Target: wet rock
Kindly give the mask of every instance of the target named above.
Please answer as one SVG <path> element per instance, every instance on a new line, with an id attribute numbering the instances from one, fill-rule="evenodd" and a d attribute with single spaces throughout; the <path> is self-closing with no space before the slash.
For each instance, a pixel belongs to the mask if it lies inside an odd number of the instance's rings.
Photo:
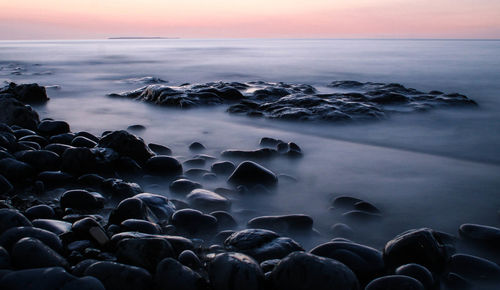
<path id="1" fill-rule="evenodd" d="M 18 227 L 28 227 L 32 226 L 31 222 L 22 214 L 17 210 L 13 209 L 8 209 L 2 208 L 4 209 L 0 209 L 0 236 L 6 231 L 11 228 Z"/>
<path id="2" fill-rule="evenodd" d="M 157 221 L 145 203 L 141 200 L 133 197 L 125 199 L 119 203 L 117 207 L 110 213 L 109 220 L 109 224 L 114 224 L 119 225 L 124 221 L 128 219 L 138 219 L 145 220 L 153 222 Z"/>
<path id="3" fill-rule="evenodd" d="M 384 273 L 384 261 L 382 257 L 382 253 L 379 251 L 370 247 L 350 242 L 330 242 L 323 244 L 316 247 L 310 251 L 312 254 L 333 259 L 343 263 L 353 271 L 361 282 L 367 282 L 376 277 Z"/>
<path id="4" fill-rule="evenodd" d="M 123 221 L 120 225 L 120 227 L 126 231 L 134 231 L 149 234 L 159 234 L 161 233 L 161 229 L 157 224 L 142 220 L 134 219 L 130 219 Z"/>
<path id="5" fill-rule="evenodd" d="M 162 155 L 158 155 L 150 158 L 146 163 L 144 167 L 145 171 L 149 174 L 157 176 L 162 176 L 171 177 L 182 174 L 183 170 L 182 166 L 179 161 L 174 158 L 167 156 Z"/>
<path id="6" fill-rule="evenodd" d="M 98 164 L 96 156 L 89 148 L 85 148 L 70 148 L 66 149 L 61 157 L 61 171 L 67 172 L 75 176 L 78 176 L 89 173 L 96 173 L 98 170 Z"/>
<path id="7" fill-rule="evenodd" d="M 273 172 L 266 168 L 258 164 L 251 161 L 245 161 L 238 165 L 238 166 L 231 175 L 228 180 L 228 182 L 237 185 L 243 185 L 247 186 L 251 185 L 260 184 L 267 186 L 274 186 L 277 184 L 278 180 L 277 176 Z"/>
<path id="8" fill-rule="evenodd" d="M 341 196 L 337 197 L 333 200 L 332 205 L 335 208 L 344 208 L 349 209 L 354 208 L 354 205 L 359 202 L 362 202 L 362 200 L 354 197 L 348 196 Z"/>
<path id="9" fill-rule="evenodd" d="M 193 207 L 197 209 L 208 211 L 229 210 L 231 206 L 231 202 L 226 198 L 214 192 L 202 189 L 195 189 L 188 194 L 186 198 L 188 203 Z"/>
<path id="10" fill-rule="evenodd" d="M 330 229 L 331 234 L 336 237 L 351 238 L 355 234 L 353 229 L 349 226 L 345 224 L 341 223 L 337 223 L 333 225 L 332 226 Z"/>
<path id="11" fill-rule="evenodd" d="M 111 195 L 115 197 L 124 198 L 132 197 L 145 191 L 136 183 L 126 182 L 120 179 L 110 178 L 102 181 L 100 186 L 103 191 L 104 192 Z"/>
<path id="12" fill-rule="evenodd" d="M 176 209 L 175 205 L 167 198 L 161 195 L 148 193 L 142 193 L 134 196 L 134 197 L 142 201 L 154 215 L 154 218 L 160 222 L 167 222 L 172 216 Z"/>
<path id="13" fill-rule="evenodd" d="M 210 215 L 204 214 L 198 210 L 190 209 L 183 209 L 175 212 L 172 217 L 171 224 L 175 226 L 178 232 L 191 236 L 200 237 L 211 234 L 214 234 L 217 228 L 217 219 Z"/>
<path id="14" fill-rule="evenodd" d="M 67 222 L 53 219 L 37 219 L 32 221 L 33 226 L 42 229 L 49 231 L 56 234 L 56 235 L 60 235 L 69 232 L 71 229 L 72 224 Z"/>
<path id="15" fill-rule="evenodd" d="M 202 263 L 198 257 L 193 251 L 189 250 L 185 250 L 178 256 L 178 260 L 181 264 L 190 268 L 194 270 L 198 269 L 202 267 Z"/>
<path id="16" fill-rule="evenodd" d="M 0 195 L 5 195 L 9 193 L 13 190 L 13 186 L 4 176 L 0 174 Z"/>
<path id="17" fill-rule="evenodd" d="M 19 141 L 25 141 L 38 143 L 41 147 L 44 147 L 49 144 L 46 138 L 39 135 L 27 135 L 29 136 L 25 136 L 19 139 Z"/>
<path id="18" fill-rule="evenodd" d="M 183 265 L 174 259 L 170 258 L 166 258 L 161 261 L 156 269 L 156 273 L 154 282 L 156 289 L 161 290 L 165 289 L 190 290 L 204 289 L 206 287 L 205 282 L 200 275 L 189 268 Z"/>
<path id="19" fill-rule="evenodd" d="M 31 238 L 27 237 L 19 240 L 13 247 L 11 251 L 11 257 L 13 266 L 19 269 L 39 268 L 59 266 L 63 267 L 67 267 L 68 265 L 67 261 L 55 251 L 36 238 Z"/>
<path id="20" fill-rule="evenodd" d="M 354 208 L 357 210 L 374 214 L 380 214 L 380 210 L 376 207 L 370 203 L 365 201 L 361 201 L 354 204 Z"/>
<path id="21" fill-rule="evenodd" d="M 235 166 L 232 162 L 228 161 L 223 161 L 219 162 L 216 162 L 211 165 L 211 171 L 217 174 L 226 175 L 227 175 L 233 172 L 235 168 Z"/>
<path id="22" fill-rule="evenodd" d="M 461 237 L 468 240 L 483 244 L 489 246 L 498 246 L 500 243 L 500 228 L 490 226 L 474 224 L 462 224 L 459 229 L 459 233 Z"/>
<path id="23" fill-rule="evenodd" d="M 128 239 L 154 238 L 159 238 L 164 239 L 168 241 L 172 247 L 177 257 L 182 251 L 189 250 L 194 250 L 193 242 L 189 239 L 180 236 L 162 235 L 153 235 L 136 232 L 123 232 L 118 234 L 113 235 L 111 239 L 112 244 L 118 244 L 121 240 Z"/>
<path id="24" fill-rule="evenodd" d="M 61 208 L 70 208 L 82 210 L 94 210 L 98 209 L 103 208 L 104 202 L 104 197 L 100 194 L 96 192 L 89 192 L 85 190 L 70 190 L 65 192 L 64 192 L 60 199 Z"/>
<path id="25" fill-rule="evenodd" d="M 249 221 L 247 225 L 248 228 L 257 228 L 266 229 L 281 233 L 306 233 L 312 230 L 313 223 L 313 219 L 309 216 L 301 214 L 292 214 L 294 215 L 271 216 L 263 216 L 254 218 Z"/>
<path id="26" fill-rule="evenodd" d="M 127 132 L 127 131 L 122 130 L 120 131 L 115 131 L 104 136 L 99 140 L 98 145 L 100 147 L 105 147 L 110 148 L 117 152 L 120 156 L 127 156 L 135 160 L 140 164 L 144 164 L 148 159 L 155 154 L 147 147 L 142 139 L 134 135 Z"/>
<path id="27" fill-rule="evenodd" d="M 57 143 L 51 143 L 53 144 L 48 144 L 48 145 L 44 147 L 44 150 L 52 151 L 60 156 L 62 156 L 66 149 L 70 148 L 74 148 L 73 146 L 65 144 Z"/>
<path id="28" fill-rule="evenodd" d="M 214 211 L 216 212 L 211 212 L 210 215 L 214 216 L 217 220 L 217 226 L 218 230 L 222 230 L 233 229 L 237 227 L 237 223 L 235 219 L 231 216 L 231 214 L 225 211 Z"/>
<path id="29" fill-rule="evenodd" d="M 446 289 L 453 290 L 464 290 L 475 289 L 471 283 L 466 280 L 466 279 L 455 273 L 448 273 L 444 282 L 447 287 Z"/>
<path id="30" fill-rule="evenodd" d="M 208 271 L 211 285 L 214 289 L 221 290 L 257 290 L 264 289 L 264 276 L 259 265 L 255 260 L 248 256 L 240 253 L 223 253 L 218 255 L 210 262 Z"/>
<path id="31" fill-rule="evenodd" d="M 70 127 L 68 123 L 64 121 L 59 121 L 45 120 L 41 122 L 40 122 L 37 128 L 37 132 L 44 136 L 52 136 L 60 134 L 69 133 L 70 131 Z"/>
<path id="32" fill-rule="evenodd" d="M 6 132 L 0 132 L 0 147 L 2 147 L 5 151 L 9 151 L 11 152 L 16 151 L 18 150 L 20 146 L 16 142 L 16 138 L 13 134 Z"/>
<path id="33" fill-rule="evenodd" d="M 11 267 L 11 263 L 9 254 L 6 249 L 5 249 L 2 247 L 0 247 L 0 269 L 10 269 Z M 0 276 L 0 282 L 1 280 L 1 274 Z"/>
<path id="34" fill-rule="evenodd" d="M 454 248 L 440 233 L 430 229 L 424 228 L 407 231 L 397 236 L 386 244 L 383 255 L 386 265 L 391 268 L 395 268 L 402 265 L 410 263 L 416 263 L 421 265 L 433 272 L 441 272 Z"/>
<path id="35" fill-rule="evenodd" d="M 183 166 L 188 167 L 204 167 L 206 162 L 206 160 L 201 158 L 196 158 L 188 160 L 184 162 L 183 161 Z"/>
<path id="36" fill-rule="evenodd" d="M 4 123 L 10 126 L 15 125 L 28 129 L 32 130 L 36 129 L 39 122 L 39 117 L 37 113 L 30 106 L 26 105 L 19 101 L 13 98 L 9 97 L 2 96 L 0 99 L 0 123 Z"/>
<path id="37" fill-rule="evenodd" d="M 97 279 L 93 277 L 87 276 L 77 279 L 76 279 L 64 285 L 64 287 L 60 290 L 72 290 L 76 289 L 81 290 L 105 290 L 105 289 L 101 282 Z"/>
<path id="38" fill-rule="evenodd" d="M 260 266 L 263 272 L 265 273 L 273 271 L 274 269 L 281 260 L 279 259 L 274 259 L 270 260 L 267 260 L 260 263 Z"/>
<path id="39" fill-rule="evenodd" d="M 85 217 L 74 222 L 72 226 L 72 231 L 77 238 L 83 239 L 90 240 L 102 246 L 106 245 L 110 241 L 105 231 L 102 227 L 94 218 L 90 217 Z"/>
<path id="40" fill-rule="evenodd" d="M 434 283 L 434 279 L 431 272 L 426 268 L 420 265 L 413 263 L 409 264 L 407 264 L 399 267 L 395 270 L 395 274 L 398 275 L 403 275 L 408 276 L 414 278 L 420 282 L 421 282 L 425 289 L 433 289 Z"/>
<path id="41" fill-rule="evenodd" d="M 234 230 L 224 230 L 217 233 L 212 240 L 212 242 L 219 245 L 223 245 L 225 240 L 235 232 Z"/>
<path id="42" fill-rule="evenodd" d="M 269 147 L 274 148 L 281 142 L 283 141 L 276 139 L 268 137 L 262 137 L 259 144 L 264 147 Z"/>
<path id="43" fill-rule="evenodd" d="M 76 136 L 71 142 L 71 146 L 77 147 L 81 147 L 92 148 L 96 146 L 97 144 L 97 143 L 85 137 L 81 136 Z"/>
<path id="44" fill-rule="evenodd" d="M 106 180 L 98 174 L 86 174 L 81 176 L 77 179 L 77 181 L 78 183 L 82 185 L 91 187 L 96 189 L 101 188 L 102 183 Z"/>
<path id="45" fill-rule="evenodd" d="M 24 103 L 36 104 L 43 103 L 47 102 L 49 99 L 46 93 L 45 86 L 40 86 L 36 83 L 26 84 L 22 84 L 18 85 L 12 82 L 6 86 L 0 89 L 0 94 L 8 95 Z"/>
<path id="46" fill-rule="evenodd" d="M 319 290 L 328 289 L 359 289 L 359 285 L 355 275 L 350 269 L 343 264 L 332 259 L 320 257 L 310 254 L 302 252 L 295 252 L 282 259 L 280 263 L 276 266 L 272 272 L 271 277 L 273 288 L 277 290 L 290 290 L 315 289 Z"/>
<path id="47" fill-rule="evenodd" d="M 152 277 L 145 269 L 133 266 L 121 264 L 119 263 L 102 261 L 93 264 L 86 269 L 84 275 L 92 276 L 100 280 L 107 290 L 139 290 L 143 289 L 146 290 L 151 288 L 152 284 Z"/>
<path id="48" fill-rule="evenodd" d="M 204 150 L 207 148 L 204 145 L 198 142 L 194 142 L 190 144 L 189 149 L 192 151 L 199 151 Z"/>
<path id="49" fill-rule="evenodd" d="M 35 238 L 39 240 L 57 252 L 61 254 L 63 248 L 61 241 L 57 235 L 49 231 L 33 227 L 12 227 L 3 233 L 0 237 L 0 245 L 9 251 L 15 243 L 21 239 L 26 237 Z"/>
<path id="50" fill-rule="evenodd" d="M 469 280 L 487 282 L 500 284 L 500 267 L 495 263 L 485 259 L 479 257 L 463 254 L 456 254 L 451 257 L 449 264 L 449 271 L 455 273 Z"/>
<path id="51" fill-rule="evenodd" d="M 186 177 L 197 180 L 201 179 L 203 176 L 211 172 L 208 171 L 208 170 L 196 168 L 194 168 L 186 170 L 185 175 Z"/>
<path id="52" fill-rule="evenodd" d="M 272 231 L 260 229 L 247 229 L 241 231 L 235 232 L 224 241 L 224 245 L 226 249 L 243 253 L 250 256 L 260 262 L 272 259 L 280 259 L 292 252 L 297 251 L 303 251 L 303 248 L 296 242 L 290 238 L 282 237 Z"/>
<path id="53" fill-rule="evenodd" d="M 18 156 L 18 160 L 26 163 L 34 167 L 38 171 L 43 171 L 58 170 L 60 163 L 60 159 L 59 155 L 51 151 L 43 150 L 36 150 L 32 151 L 25 151 Z"/>
<path id="54" fill-rule="evenodd" d="M 5 158 L 0 160 L 0 173 L 11 182 L 20 182 L 35 175 L 35 169 L 27 163 L 11 158 Z"/>
<path id="55" fill-rule="evenodd" d="M 42 147 L 38 143 L 30 141 L 19 141 L 17 144 L 17 148 L 19 151 L 30 150 L 41 150 Z"/>
<path id="56" fill-rule="evenodd" d="M 39 204 L 41 205 L 36 205 L 29 208 L 25 211 L 25 216 L 31 220 L 40 219 L 52 219 L 55 217 L 55 213 L 53 209 L 49 206 L 44 204 Z"/>
<path id="57" fill-rule="evenodd" d="M 39 173 L 37 177 L 37 180 L 39 180 L 43 182 L 45 186 L 51 188 L 55 187 L 62 186 L 72 183 L 74 181 L 74 177 L 71 175 L 67 173 L 59 171 L 44 171 L 40 173 Z"/>
<path id="58" fill-rule="evenodd" d="M 71 133 L 67 132 L 69 133 L 65 133 L 54 135 L 49 137 L 49 141 L 50 143 L 54 143 L 61 144 L 70 145 L 72 141 L 75 137 L 75 133 Z"/>
<path id="59" fill-rule="evenodd" d="M 350 220 L 360 222 L 375 221 L 380 219 L 381 215 L 380 214 L 372 213 L 360 210 L 352 210 L 342 214 L 342 216 Z"/>
<path id="60" fill-rule="evenodd" d="M 136 124 L 137 125 L 132 125 L 127 127 L 127 130 L 130 131 L 137 131 L 135 132 L 143 131 L 147 128 L 146 127 L 142 125 Z"/>
<path id="61" fill-rule="evenodd" d="M 398 290 L 402 289 L 413 290 L 425 290 L 424 286 L 417 280 L 413 278 L 408 276 L 398 275 L 389 275 L 391 276 L 386 276 L 378 278 L 372 281 L 366 286 L 365 290 Z"/>
<path id="62" fill-rule="evenodd" d="M 233 158 L 244 159 L 259 160 L 272 158 L 278 156 L 278 152 L 276 150 L 268 148 L 260 148 L 262 149 L 252 150 L 240 150 L 232 149 L 226 150 L 221 153 L 221 156 L 227 158 Z"/>
<path id="63" fill-rule="evenodd" d="M 77 133 L 76 132 L 75 137 L 81 136 L 93 141 L 97 143 L 99 142 L 100 138 L 88 132 L 84 131 L 81 131 Z"/>
<path id="64" fill-rule="evenodd" d="M 166 239 L 156 238 L 140 238 L 136 239 L 125 239 L 120 241 L 117 245 L 116 255 L 119 262 L 144 268 L 153 273 L 158 263 L 165 258 L 174 257 L 174 252 L 172 247 Z"/>
<path id="65" fill-rule="evenodd" d="M 186 179 L 179 179 L 172 182 L 169 187 L 171 192 L 179 194 L 187 194 L 196 189 L 202 188 L 202 185 L 196 182 Z"/>
<path id="66" fill-rule="evenodd" d="M 148 146 L 153 152 L 159 155 L 172 155 L 172 150 L 169 148 L 163 145 L 153 143 L 149 143 Z"/>

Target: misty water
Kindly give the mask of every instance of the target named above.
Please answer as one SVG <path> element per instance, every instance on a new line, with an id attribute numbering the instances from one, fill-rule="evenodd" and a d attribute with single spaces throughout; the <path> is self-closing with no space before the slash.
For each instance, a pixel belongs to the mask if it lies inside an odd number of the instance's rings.
<path id="1" fill-rule="evenodd" d="M 233 201 L 233 212 L 242 227 L 253 216 L 298 213 L 310 214 L 314 219 L 314 227 L 322 234 L 311 239 L 299 238 L 307 248 L 332 238 L 328 227 L 339 222 L 346 222 L 359 233 L 353 240 L 379 248 L 397 234 L 410 228 L 429 227 L 456 235 L 460 223 L 472 223 L 499 226 L 500 190 L 500 41 L 387 40 L 116 40 L 0 42 L 0 81 L 35 82 L 46 86 L 51 99 L 45 106 L 36 108 L 42 116 L 69 121 L 73 131 L 85 130 L 99 135 L 105 130 L 119 130 L 135 124 L 145 125 L 146 130 L 136 133 L 147 141 L 168 145 L 180 160 L 188 160 L 193 154 L 187 148 L 192 141 L 199 141 L 207 147 L 205 153 L 220 158 L 220 152 L 228 148 L 257 149 L 260 138 L 266 136 L 295 142 L 303 148 L 304 157 L 297 160 L 279 158 L 261 163 L 275 172 L 297 177 L 298 183 L 281 181 L 276 193 L 264 195 L 229 196 Z M 423 113 L 395 114 L 385 120 L 345 124 L 321 122 L 289 122 L 230 115 L 221 107 L 184 110 L 159 107 L 131 100 L 108 98 L 106 94 L 139 88 L 144 85 L 133 80 L 148 76 L 158 77 L 173 85 L 214 81 L 261 81 L 311 84 L 326 92 L 328 83 L 337 80 L 348 80 L 398 83 L 423 91 L 437 90 L 462 93 L 479 103 L 479 107 L 437 109 Z M 333 197 L 346 194 L 365 199 L 381 209 L 383 218 L 375 222 L 357 223 L 342 218 L 343 211 L 329 209 Z M 167 186 L 142 183 L 147 191 L 171 196 Z M 205 189 L 227 186 L 224 179 L 204 184 Z"/>

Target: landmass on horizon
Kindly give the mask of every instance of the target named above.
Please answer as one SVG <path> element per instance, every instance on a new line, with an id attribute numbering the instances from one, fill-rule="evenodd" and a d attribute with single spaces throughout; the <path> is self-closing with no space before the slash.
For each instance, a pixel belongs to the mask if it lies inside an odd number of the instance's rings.
<path id="1" fill-rule="evenodd" d="M 145 39 L 180 39 L 180 37 L 150 37 L 132 36 L 126 36 L 124 37 L 109 37 L 106 39 L 113 39 L 111 40 L 122 39 L 140 39 L 138 40 Z"/>

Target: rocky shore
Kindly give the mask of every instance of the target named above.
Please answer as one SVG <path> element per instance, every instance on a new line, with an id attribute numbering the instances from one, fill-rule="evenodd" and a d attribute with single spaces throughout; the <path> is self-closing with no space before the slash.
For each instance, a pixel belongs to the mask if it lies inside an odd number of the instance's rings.
<path id="1" fill-rule="evenodd" d="M 271 191 L 287 178 L 260 164 L 262 160 L 273 158 L 300 158 L 305 153 L 297 143 L 265 137 L 260 140 L 261 148 L 254 150 L 225 150 L 218 156 L 203 155 L 204 145 L 196 142 L 188 146 L 193 158 L 183 162 L 174 157 L 171 149 L 164 145 L 148 143 L 130 132 L 141 128 L 136 126 L 127 131 L 108 131 L 99 136 L 86 132 L 72 132 L 70 124 L 62 120 L 40 119 L 37 112 L 27 104 L 48 102 L 45 89 L 35 84 L 23 85 L 11 84 L 0 90 L 0 285 L 2 289 L 181 289 L 191 290 L 352 289 L 498 289 L 500 282 L 500 266 L 487 258 L 461 253 L 458 246 L 465 245 L 481 248 L 483 252 L 499 255 L 500 229 L 476 224 L 463 224 L 454 235 L 427 228 L 411 229 L 389 240 L 383 248 L 375 249 L 352 240 L 353 228 L 338 222 L 331 229 L 335 237 L 330 241 L 306 250 L 294 237 L 298 235 L 317 235 L 312 217 L 300 213 L 276 216 L 259 216 L 239 225 L 233 216 L 232 205 L 239 195 Z M 309 110 L 314 118 L 325 119 L 327 114 L 311 111 L 316 100 L 324 107 L 334 102 L 333 97 L 316 95 L 313 87 L 278 84 L 271 87 L 266 83 L 228 85 L 218 83 L 198 86 L 186 85 L 179 94 L 169 93 L 173 88 L 147 87 L 127 96 L 153 102 L 164 101 L 179 106 L 219 103 L 232 104 L 228 111 L 248 112 L 273 118 L 281 115 L 303 120 L 307 114 L 289 114 L 294 106 L 298 111 Z M 400 97 L 394 93 L 335 96 L 336 100 L 366 116 L 388 113 L 389 105 L 395 102 L 416 108 L 430 104 L 475 104 L 464 96 L 432 92 L 424 97 L 418 92 L 396 85 L 344 82 L 331 85 L 379 91 L 399 89 Z M 384 214 L 375 205 L 352 196 L 338 196 L 330 203 L 333 208 L 360 222 L 374 221 Z M 169 192 L 160 195 L 144 192 L 140 183 L 169 182 Z M 239 91 L 250 86 L 264 86 L 261 92 L 253 91 L 251 100 Z M 209 181 L 215 178 L 226 180 L 226 187 L 210 188 Z M 335 114 L 357 115 L 336 105 Z M 290 102 L 279 112 L 285 102 Z M 202 169 L 207 164 L 211 170 Z"/>

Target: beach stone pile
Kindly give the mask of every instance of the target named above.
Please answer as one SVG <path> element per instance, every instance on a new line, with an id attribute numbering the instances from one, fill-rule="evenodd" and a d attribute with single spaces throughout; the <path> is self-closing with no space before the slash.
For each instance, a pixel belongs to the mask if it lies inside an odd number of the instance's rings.
<path id="1" fill-rule="evenodd" d="M 162 84 L 152 84 L 133 91 L 109 94 L 113 97 L 130 98 L 163 106 L 185 108 L 227 104 L 229 113 L 276 119 L 341 121 L 383 119 L 393 112 L 403 113 L 421 111 L 425 111 L 435 107 L 452 106 L 475 106 L 475 102 L 463 95 L 456 93 L 446 94 L 439 91 L 423 92 L 394 83 L 389 84 L 368 82 L 364 83 L 353 81 L 335 81 L 328 85 L 335 93 L 319 93 L 315 87 L 305 84 L 269 83 L 260 81 L 243 83 L 237 82 L 214 82 L 203 84 L 186 84 L 179 86 L 169 86 Z"/>
<path id="2" fill-rule="evenodd" d="M 296 158 L 305 154 L 297 144 L 267 137 L 260 141 L 262 148 L 254 151 L 233 150 L 231 154 L 221 153 L 221 159 L 200 153 L 206 147 L 201 143 L 191 144 L 190 149 L 195 155 L 190 162 L 180 162 L 166 145 L 146 144 L 142 139 L 127 131 L 104 132 L 100 137 L 87 132 L 72 132 L 69 123 L 44 118 L 31 128 L 4 122 L 0 124 L 0 289 L 130 289 L 243 290 L 368 289 L 463 289 L 477 285 L 494 289 L 500 284 L 500 268 L 496 263 L 481 257 L 456 252 L 458 242 L 480 245 L 492 251 L 498 250 L 500 229 L 476 224 L 463 224 L 457 237 L 427 228 L 409 230 L 388 241 L 383 249 L 376 249 L 345 238 L 336 238 L 307 250 L 293 236 L 317 234 L 312 217 L 302 214 L 254 217 L 245 224 L 238 224 L 232 213 L 233 197 L 240 192 L 270 191 L 280 183 L 280 176 L 257 162 L 270 158 Z M 381 211 L 369 202 L 349 196 L 335 198 L 331 205 L 337 209 L 365 212 L 379 215 Z M 163 194 L 146 193 L 139 185 L 143 180 L 169 180 L 171 191 Z M 206 186 L 213 177 L 227 180 L 227 188 L 210 189 Z M 188 177 L 188 171 L 211 162 L 210 171 Z M 263 149 L 271 153 L 258 153 Z"/>

